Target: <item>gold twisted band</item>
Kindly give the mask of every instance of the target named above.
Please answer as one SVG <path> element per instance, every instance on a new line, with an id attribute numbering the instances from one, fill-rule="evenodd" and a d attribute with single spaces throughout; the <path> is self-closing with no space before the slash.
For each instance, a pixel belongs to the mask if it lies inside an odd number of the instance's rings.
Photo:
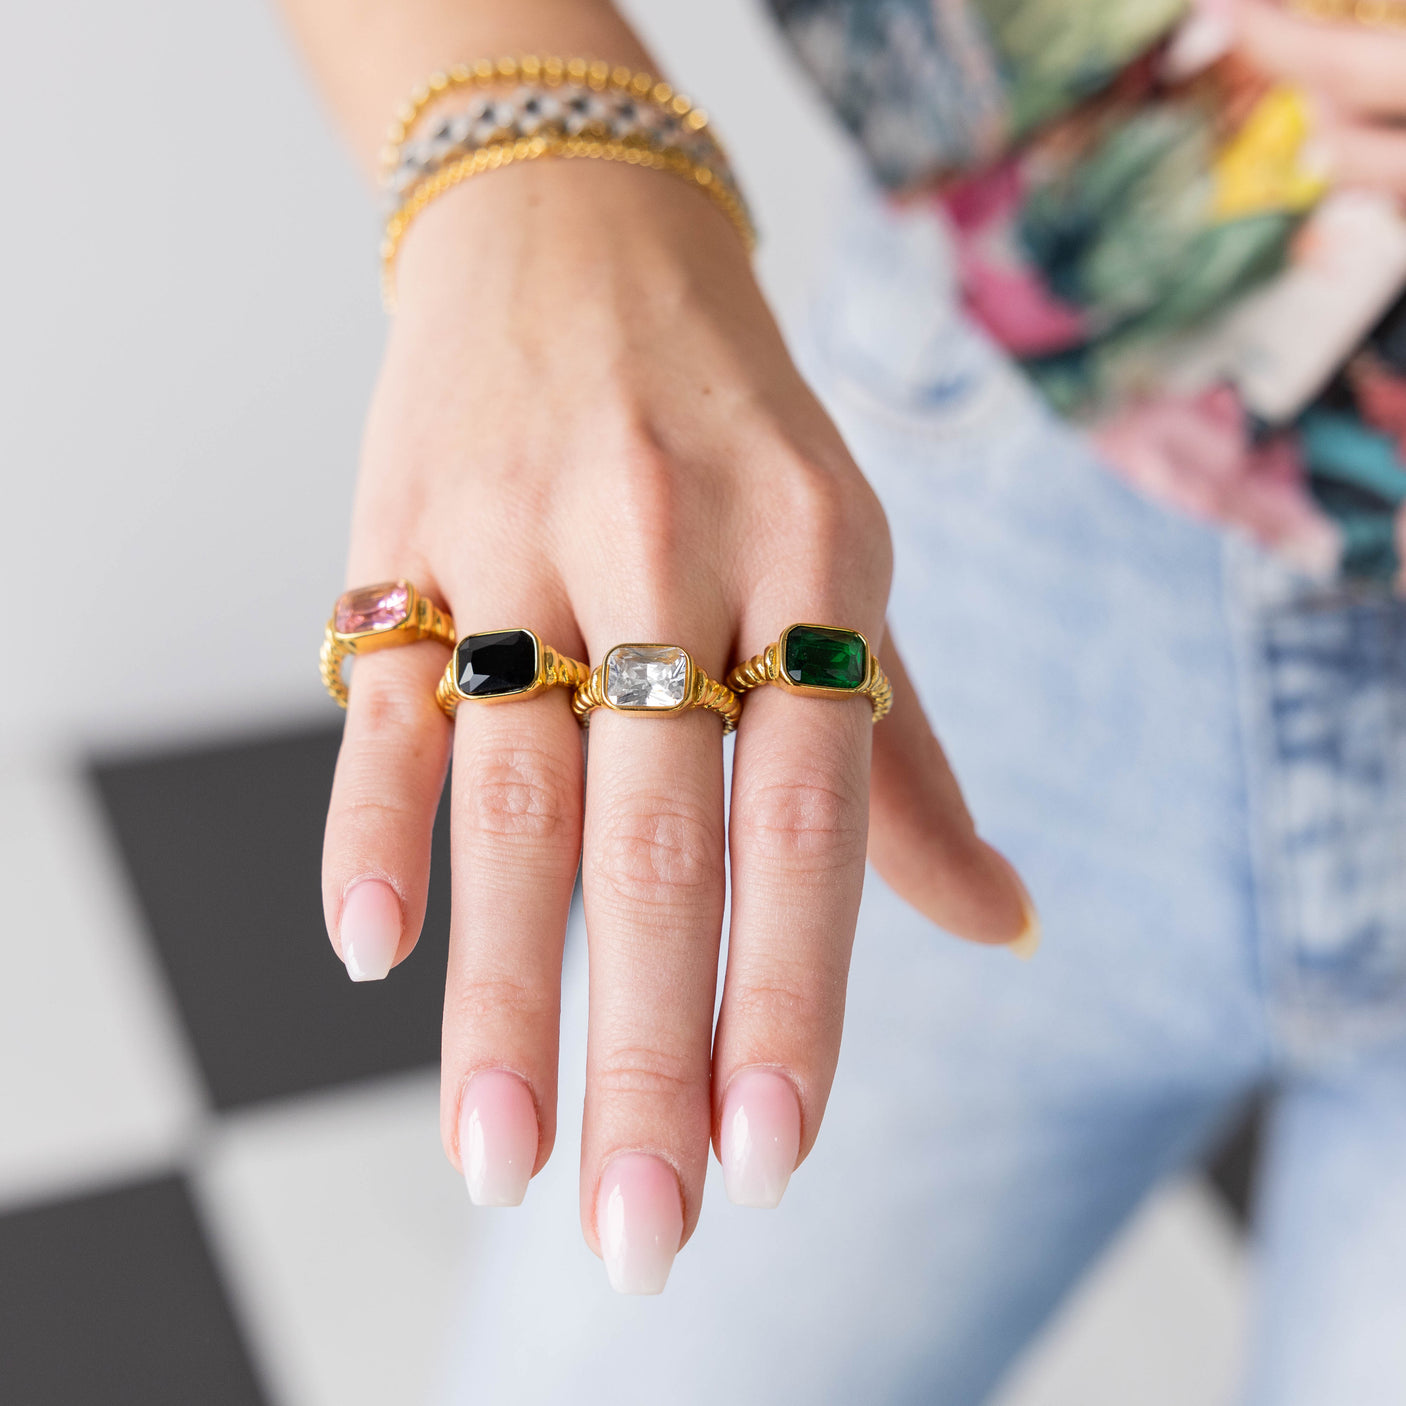
<path id="1" fill-rule="evenodd" d="M 328 692 L 341 707 L 347 707 L 348 688 L 340 669 L 346 656 L 369 653 L 384 648 L 434 639 L 452 648 L 457 637 L 452 616 L 438 608 L 409 581 L 399 580 L 351 590 L 340 596 L 326 627 L 320 653 L 321 678 Z"/>
<path id="2" fill-rule="evenodd" d="M 795 693 L 817 696 L 863 696 L 871 702 L 873 722 L 878 723 L 891 709 L 893 697 L 892 684 L 873 654 L 864 636 L 855 630 L 801 623 L 789 626 L 775 643 L 730 671 L 726 682 L 739 694 L 770 683 Z"/>
<path id="3" fill-rule="evenodd" d="M 567 159 L 597 159 L 631 164 L 669 172 L 686 180 L 708 195 L 732 223 L 750 251 L 756 244 L 755 232 L 740 200 L 715 175 L 711 169 L 677 150 L 656 148 L 612 139 L 538 136 L 484 147 L 449 164 L 419 185 L 387 222 L 380 249 L 382 302 L 388 314 L 395 309 L 395 263 L 399 247 L 409 227 L 430 203 L 447 191 L 481 173 L 518 163 L 552 157 Z"/>
<path id="4" fill-rule="evenodd" d="M 571 704 L 583 727 L 588 725 L 590 712 L 600 707 L 623 713 L 668 716 L 699 708 L 710 710 L 722 718 L 724 734 L 735 730 L 741 711 L 741 702 L 730 687 L 711 678 L 682 647 L 663 644 L 622 644 L 612 649 L 576 692 Z"/>
<path id="5" fill-rule="evenodd" d="M 460 640 L 436 688 L 435 699 L 442 711 L 452 719 L 463 701 L 484 704 L 529 698 L 555 685 L 576 690 L 589 678 L 588 665 L 546 646 L 535 633 L 524 628 L 471 634 Z"/>
<path id="6" fill-rule="evenodd" d="M 1370 27 L 1400 28 L 1406 26 L 1406 0 L 1290 0 L 1290 8 L 1303 17 L 1325 22 L 1354 23 Z"/>

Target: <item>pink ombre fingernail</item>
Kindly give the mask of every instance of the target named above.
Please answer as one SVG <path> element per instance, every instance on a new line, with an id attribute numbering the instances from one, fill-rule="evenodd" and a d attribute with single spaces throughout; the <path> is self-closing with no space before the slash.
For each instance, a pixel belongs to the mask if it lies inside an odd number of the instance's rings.
<path id="1" fill-rule="evenodd" d="M 517 1206 L 523 1201 L 537 1156 L 539 1133 L 535 1106 L 529 1087 L 515 1075 L 503 1070 L 485 1070 L 474 1075 L 466 1085 L 461 1103 L 459 1123 L 459 1152 L 471 1202 L 479 1206 Z"/>
<path id="2" fill-rule="evenodd" d="M 358 883 L 347 892 L 344 899 L 339 932 L 342 956 L 351 980 L 359 982 L 385 979 L 390 970 L 400 943 L 403 921 L 399 897 L 390 885 L 381 880 L 369 879 Z"/>
<path id="3" fill-rule="evenodd" d="M 663 1291 L 682 1237 L 683 1217 L 680 1189 L 674 1169 L 659 1158 L 645 1153 L 626 1153 L 612 1160 L 602 1178 L 597 1202 L 596 1227 L 611 1286 L 619 1293 L 637 1295 L 657 1294 Z"/>
<path id="4" fill-rule="evenodd" d="M 800 1145 L 801 1117 L 798 1099 L 791 1082 L 780 1074 L 762 1068 L 742 1071 L 732 1079 L 725 1096 L 720 1135 L 720 1157 L 728 1199 L 738 1206 L 773 1208 L 779 1204 L 796 1164 Z"/>

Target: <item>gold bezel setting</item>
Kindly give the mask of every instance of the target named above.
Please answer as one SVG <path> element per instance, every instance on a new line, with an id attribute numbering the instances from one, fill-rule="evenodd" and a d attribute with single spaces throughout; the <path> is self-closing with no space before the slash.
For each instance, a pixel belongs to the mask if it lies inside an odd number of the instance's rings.
<path id="1" fill-rule="evenodd" d="M 487 705 L 500 702 L 520 700 L 534 696 L 548 687 L 546 660 L 546 650 L 540 637 L 534 631 L 518 627 L 500 630 L 476 631 L 464 636 L 457 642 L 451 664 L 454 674 L 453 684 L 455 696 L 461 701 Z M 462 671 L 459 667 L 460 651 L 472 641 L 481 641 L 492 635 L 523 634 L 532 640 L 534 652 L 533 678 L 527 683 L 510 691 L 473 694 L 464 691 L 460 682 Z"/>
<path id="2" fill-rule="evenodd" d="M 573 700 L 573 708 L 583 727 L 588 726 L 590 713 L 598 707 L 633 716 L 670 717 L 698 708 L 710 710 L 722 718 L 725 733 L 735 729 L 742 708 L 737 696 L 730 688 L 714 679 L 696 663 L 689 651 L 681 646 L 665 642 L 639 642 L 615 645 L 577 690 Z M 627 650 L 676 650 L 685 662 L 684 693 L 679 703 L 663 706 L 621 704 L 607 697 L 606 684 L 610 663 L 620 652 Z"/>
<path id="3" fill-rule="evenodd" d="M 453 718 L 462 702 L 484 707 L 506 702 L 519 702 L 537 696 L 551 687 L 560 686 L 576 690 L 588 679 L 590 672 L 588 666 L 548 646 L 537 632 L 523 627 L 509 627 L 504 629 L 471 632 L 457 642 L 435 690 L 436 703 L 447 716 Z M 464 645 L 472 640 L 483 640 L 489 636 L 523 634 L 532 640 L 535 652 L 535 667 L 533 679 L 529 684 L 511 691 L 469 694 L 460 687 L 459 654 Z"/>
<path id="4" fill-rule="evenodd" d="M 813 696 L 846 697 L 861 693 L 864 689 L 872 668 L 873 653 L 865 634 L 847 628 L 823 625 L 812 622 L 797 622 L 785 627 L 776 643 L 777 657 L 777 682 L 786 690 L 797 694 Z M 786 665 L 787 644 L 792 633 L 798 630 L 809 630 L 848 635 L 859 642 L 863 650 L 863 660 L 859 681 L 853 685 L 798 684 L 789 675 Z"/>
<path id="5" fill-rule="evenodd" d="M 867 638 L 862 632 L 844 627 L 805 622 L 798 622 L 784 628 L 776 642 L 732 669 L 727 676 L 727 685 L 739 695 L 765 685 L 774 685 L 789 693 L 828 698 L 865 697 L 872 703 L 872 721 L 878 722 L 891 710 L 893 698 L 892 685 L 874 654 Z M 828 634 L 849 636 L 863 647 L 864 664 L 861 682 L 855 686 L 843 686 L 796 683 L 785 669 L 785 650 L 792 632 L 799 629 L 824 632 Z"/>
<path id="6" fill-rule="evenodd" d="M 607 654 L 601 666 L 603 671 L 601 695 L 604 706 L 616 712 L 657 716 L 670 716 L 686 711 L 691 707 L 697 670 L 690 653 L 682 647 L 665 643 L 625 643 L 614 646 Z M 684 661 L 685 669 L 682 693 L 678 702 L 667 706 L 644 704 L 619 704 L 610 698 L 610 682 L 611 662 L 625 651 L 653 651 L 677 651 Z"/>

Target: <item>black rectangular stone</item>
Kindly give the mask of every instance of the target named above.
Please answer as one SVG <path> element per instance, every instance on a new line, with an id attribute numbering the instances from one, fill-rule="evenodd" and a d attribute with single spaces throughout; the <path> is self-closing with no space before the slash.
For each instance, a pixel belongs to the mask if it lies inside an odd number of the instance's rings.
<path id="1" fill-rule="evenodd" d="M 506 697 L 529 690 L 536 681 L 539 664 L 538 640 L 529 630 L 514 630 L 468 635 L 458 643 L 456 653 L 456 674 L 461 693 L 470 698 Z"/>

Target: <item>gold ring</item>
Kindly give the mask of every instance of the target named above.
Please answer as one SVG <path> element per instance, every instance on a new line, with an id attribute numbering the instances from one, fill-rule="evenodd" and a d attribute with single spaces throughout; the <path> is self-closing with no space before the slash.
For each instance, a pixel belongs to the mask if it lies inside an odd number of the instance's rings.
<path id="1" fill-rule="evenodd" d="M 539 636 L 526 628 L 469 634 L 460 640 L 436 688 L 435 699 L 440 708 L 452 719 L 461 702 L 490 703 L 529 698 L 555 685 L 577 689 L 589 676 L 588 666 L 543 644 Z"/>
<path id="2" fill-rule="evenodd" d="M 320 653 L 321 678 L 330 695 L 345 709 L 349 690 L 340 672 L 344 657 L 370 653 L 379 649 L 433 639 L 453 648 L 456 636 L 453 620 L 448 613 L 440 610 L 409 581 L 400 580 L 352 589 L 339 597 L 325 631 Z"/>
<path id="3" fill-rule="evenodd" d="M 583 727 L 588 725 L 589 714 L 598 706 L 625 713 L 670 716 L 696 708 L 706 708 L 723 718 L 724 734 L 735 729 L 742 705 L 732 689 L 710 677 L 682 647 L 666 644 L 622 644 L 613 648 L 577 690 L 572 705 Z"/>
<path id="4" fill-rule="evenodd" d="M 816 696 L 864 696 L 872 702 L 873 722 L 879 722 L 892 707 L 892 685 L 871 650 L 865 636 L 854 630 L 799 622 L 788 627 L 773 645 L 729 671 L 727 684 L 738 693 L 771 683 L 793 693 Z"/>

